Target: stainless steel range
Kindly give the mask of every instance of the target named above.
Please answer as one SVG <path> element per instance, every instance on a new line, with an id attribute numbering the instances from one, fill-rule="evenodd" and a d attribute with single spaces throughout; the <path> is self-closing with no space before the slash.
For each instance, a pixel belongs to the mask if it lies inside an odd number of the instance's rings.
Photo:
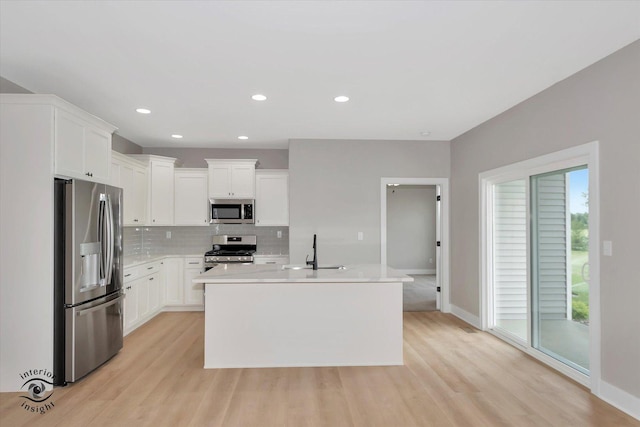
<path id="1" fill-rule="evenodd" d="M 257 240 L 255 235 L 243 236 L 217 235 L 213 237 L 213 246 L 212 250 L 206 252 L 204 257 L 205 271 L 210 269 L 221 263 L 243 263 L 248 264 L 253 263 L 253 255 L 256 251 L 257 247 Z"/>

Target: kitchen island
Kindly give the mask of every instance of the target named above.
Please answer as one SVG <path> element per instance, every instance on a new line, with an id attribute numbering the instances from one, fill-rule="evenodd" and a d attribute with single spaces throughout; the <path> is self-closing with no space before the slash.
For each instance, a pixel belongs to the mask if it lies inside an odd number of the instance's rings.
<path id="1" fill-rule="evenodd" d="M 402 282 L 413 281 L 412 278 L 384 265 L 348 265 L 343 269 L 324 269 L 314 270 L 301 266 L 221 264 L 194 279 L 194 283 L 205 283 L 205 307 L 204 368 L 284 367 L 402 365 Z"/>

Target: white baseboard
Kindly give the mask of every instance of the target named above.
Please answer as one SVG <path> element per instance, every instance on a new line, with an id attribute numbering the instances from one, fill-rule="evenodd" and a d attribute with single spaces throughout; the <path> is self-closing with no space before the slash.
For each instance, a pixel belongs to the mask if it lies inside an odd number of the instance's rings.
<path id="1" fill-rule="evenodd" d="M 481 323 L 479 317 L 468 312 L 453 304 L 450 304 L 450 312 L 457 317 L 475 327 L 478 329 L 481 329 Z"/>
<path id="2" fill-rule="evenodd" d="M 600 382 L 600 388 L 598 397 L 603 400 L 640 421 L 640 398 L 637 397 L 602 380 Z"/>
<path id="3" fill-rule="evenodd" d="M 202 305 L 177 305 L 173 306 L 169 305 L 170 306 L 164 306 L 162 311 L 167 312 L 173 312 L 194 311 L 204 311 L 204 306 Z"/>
<path id="4" fill-rule="evenodd" d="M 404 274 L 409 275 L 415 274 L 416 275 L 435 275 L 436 273 L 436 269 L 395 269 L 398 271 Z"/>

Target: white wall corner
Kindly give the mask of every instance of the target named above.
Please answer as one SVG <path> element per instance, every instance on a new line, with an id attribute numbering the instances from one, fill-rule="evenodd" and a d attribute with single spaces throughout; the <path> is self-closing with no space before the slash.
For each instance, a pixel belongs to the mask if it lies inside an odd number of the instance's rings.
<path id="1" fill-rule="evenodd" d="M 603 380 L 601 380 L 599 386 L 599 393 L 595 393 L 599 398 L 603 400 L 640 421 L 640 398 L 633 395 L 610 384 Z"/>
<path id="2" fill-rule="evenodd" d="M 450 312 L 457 317 L 466 322 L 478 329 L 481 329 L 481 324 L 479 316 L 474 315 L 459 307 L 451 303 L 450 308 Z"/>

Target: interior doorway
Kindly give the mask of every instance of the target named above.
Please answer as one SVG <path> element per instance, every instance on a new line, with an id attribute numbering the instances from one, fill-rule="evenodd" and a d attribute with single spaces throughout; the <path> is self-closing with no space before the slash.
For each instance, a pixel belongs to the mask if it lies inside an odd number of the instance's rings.
<path id="1" fill-rule="evenodd" d="M 448 180 L 428 178 L 381 178 L 381 263 L 414 277 L 414 282 L 403 284 L 404 311 L 429 311 L 434 310 L 449 311 L 448 279 L 449 274 L 447 218 L 448 202 Z"/>

